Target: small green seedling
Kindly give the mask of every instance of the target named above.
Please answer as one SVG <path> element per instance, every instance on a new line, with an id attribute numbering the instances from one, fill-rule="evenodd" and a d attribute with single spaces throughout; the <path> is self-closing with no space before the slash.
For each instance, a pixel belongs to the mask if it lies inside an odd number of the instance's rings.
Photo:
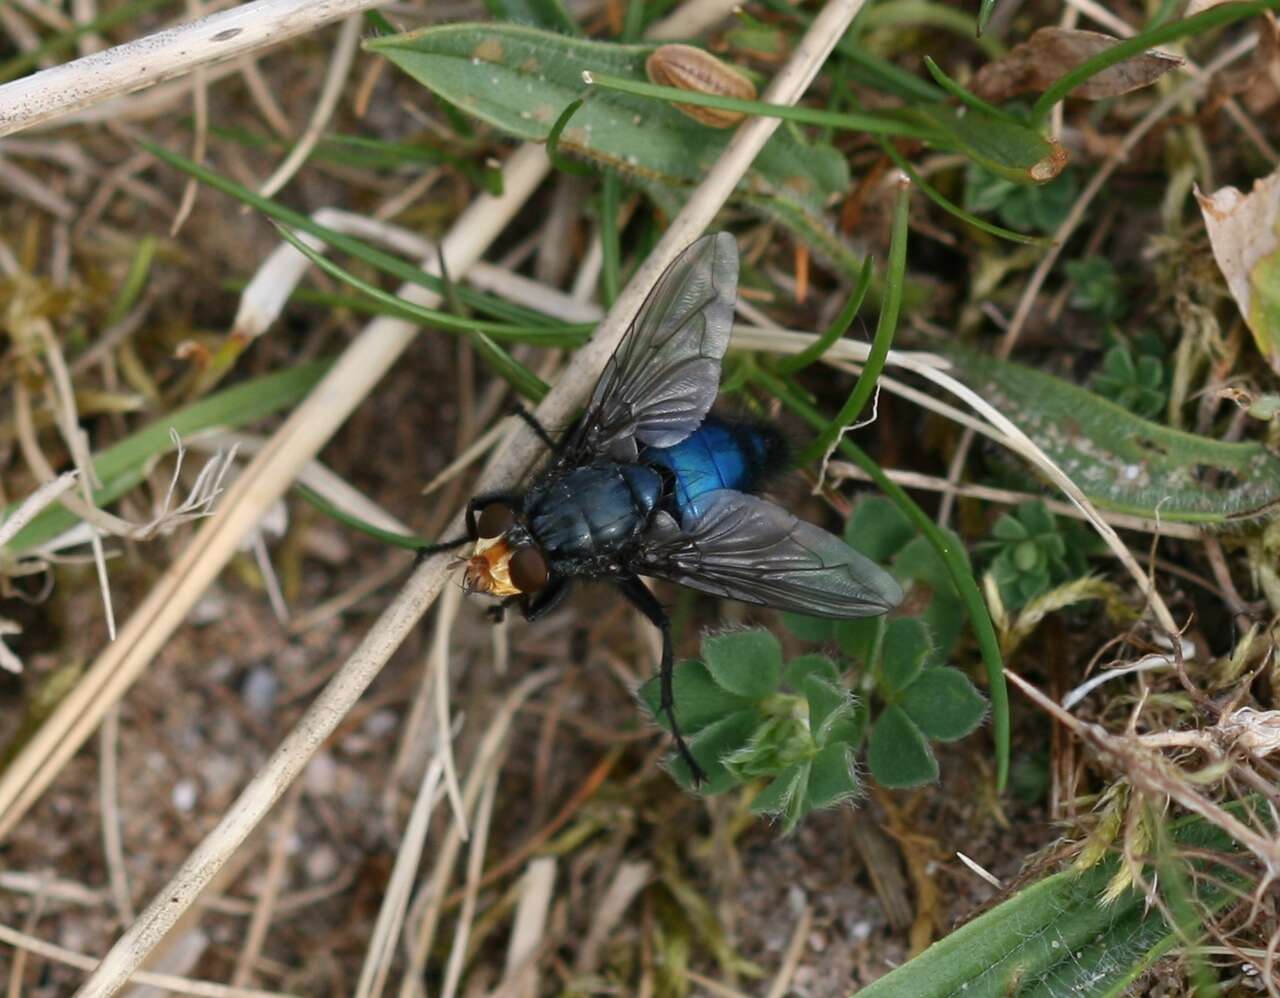
<path id="1" fill-rule="evenodd" d="M 1033 234 L 1051 234 L 1062 223 L 1077 197 L 1078 187 L 1074 172 L 1068 169 L 1048 183 L 1041 185 L 1019 184 L 1004 178 L 972 162 L 966 169 L 963 207 L 972 213 L 985 216 L 994 213 L 1003 225 L 1018 232 Z"/>
<path id="2" fill-rule="evenodd" d="M 840 680 L 840 671 L 834 661 L 822 655 L 806 655 L 784 664 L 778 639 L 760 629 L 708 635 L 702 642 L 702 659 L 677 663 L 674 684 L 677 717 L 689 740 L 690 749 L 709 778 L 696 789 L 707 797 L 722 793 L 737 785 L 762 778 L 770 781 L 752 804 L 754 812 L 780 814 L 788 832 L 811 810 L 828 807 L 855 796 L 860 790 L 853 757 L 865 729 L 865 714 Z M 640 689 L 640 698 L 661 726 L 668 726 L 659 709 L 660 691 L 656 677 Z M 685 762 L 673 754 L 668 765 L 675 779 L 687 789 L 695 789 Z"/>
<path id="3" fill-rule="evenodd" d="M 1058 584 L 1083 576 L 1087 571 L 1087 556 L 1092 545 L 1086 533 L 1074 522 L 1060 523 L 1040 500 L 1020 504 L 1001 516 L 994 526 L 991 539 L 979 545 L 979 550 L 993 556 L 990 568 L 997 583 L 1002 601 L 1007 608 L 1016 609 Z"/>
<path id="4" fill-rule="evenodd" d="M 1146 353 L 1134 354 L 1127 345 L 1115 345 L 1105 353 L 1101 369 L 1093 376 L 1091 388 L 1099 394 L 1143 418 L 1154 418 L 1164 410 L 1166 404 L 1168 375 L 1159 357 Z"/>
<path id="5" fill-rule="evenodd" d="M 1097 255 L 1069 261 L 1065 265 L 1066 274 L 1073 284 L 1069 303 L 1075 308 L 1094 313 L 1100 318 L 1109 322 L 1120 318 L 1126 312 L 1126 303 L 1120 275 L 1110 260 Z"/>

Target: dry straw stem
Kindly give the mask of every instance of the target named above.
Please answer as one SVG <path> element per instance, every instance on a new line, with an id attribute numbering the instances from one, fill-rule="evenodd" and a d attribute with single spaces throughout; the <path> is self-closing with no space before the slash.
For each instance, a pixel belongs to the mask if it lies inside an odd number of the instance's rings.
<path id="1" fill-rule="evenodd" d="M 298 469 L 332 433 L 357 401 L 365 395 L 412 338 L 415 328 L 397 320 L 381 319 L 371 323 L 230 490 L 222 514 L 204 528 L 126 626 L 128 653 L 116 655 L 111 648 L 99 661 L 110 658 L 113 681 L 121 659 L 131 658 L 134 666 L 109 697 L 114 702 L 174 628 L 271 501 L 281 495 Z M 120 988 L 243 841 L 334 728 L 437 595 L 445 581 L 448 558 L 440 556 L 423 563 L 297 725 L 217 825 L 108 954 L 78 994 L 91 997 L 112 994 Z M 601 324 L 595 339 L 576 354 L 565 375 L 538 411 L 551 424 L 564 422 L 580 403 L 658 276 L 683 248 L 705 229 L 776 127 L 777 119 L 759 118 L 745 123 Z M 547 169 L 541 149 L 524 147 L 509 161 L 503 198 L 481 198 L 459 221 L 442 247 L 454 275 L 466 270 L 517 206 L 523 202 Z M 833 0 L 818 16 L 765 97 L 772 102 L 792 104 L 802 95 L 864 0 Z M 531 433 L 521 433 L 498 455 L 481 486 L 515 480 L 530 465 L 538 446 Z M 41 752 L 66 758 L 102 715 L 96 707 L 86 725 L 83 718 L 67 747 L 46 739 Z M 75 714 L 96 698 L 95 690 L 79 697 Z M 19 803 L 25 806 L 39 790 L 28 783 Z M 415 301 L 428 297 L 420 290 L 403 289 Z M 460 514 L 451 529 L 462 530 Z M 0 831 L 13 821 L 10 810 Z"/>
<path id="2" fill-rule="evenodd" d="M 124 694 L 267 510 L 289 487 L 303 466 L 332 435 L 417 334 L 415 325 L 385 318 L 372 321 L 227 491 L 219 514 L 206 524 L 147 596 L 123 628 L 119 640 L 108 646 L 0 778 L 0 837 L 5 835 L 99 723 L 106 710 Z M 461 217 L 441 246 L 451 273 L 461 273 L 486 249 L 545 176 L 549 166 L 541 149 L 527 146 L 511 157 L 504 170 L 504 195 L 480 197 Z M 438 304 L 435 297 L 415 286 L 400 289 L 405 298 L 426 305 Z M 429 601 L 394 605 L 395 610 L 412 614 L 405 629 L 429 606 Z M 323 739 L 345 710 L 302 739 L 304 744 Z M 309 714 L 300 727 L 315 725 L 318 718 Z M 423 263 L 428 270 L 438 265 L 434 259 Z M 399 642 L 398 638 L 384 652 L 389 655 Z M 324 710 L 324 697 L 316 705 Z"/>
<path id="3" fill-rule="evenodd" d="M 186 74 L 196 69 L 275 45 L 343 17 L 382 5 L 386 0 L 257 0 L 126 43 L 0 86 L 0 136 L 8 135 L 93 105 Z"/>
<path id="4" fill-rule="evenodd" d="M 286 993 L 249 988 L 235 988 L 227 985 L 190 979 L 169 974 L 139 971 L 133 976 L 133 983 L 161 989 L 176 995 L 200 996 L 200 998 L 296 998 Z M 24 952 L 31 952 L 47 960 L 86 970 L 91 969 L 96 962 L 94 958 L 54 944 L 4 925 L 0 925 L 0 942 Z"/>

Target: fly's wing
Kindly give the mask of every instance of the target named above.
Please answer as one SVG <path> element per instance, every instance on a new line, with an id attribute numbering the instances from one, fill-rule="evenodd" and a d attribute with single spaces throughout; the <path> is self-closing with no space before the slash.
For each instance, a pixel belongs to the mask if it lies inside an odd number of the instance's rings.
<path id="1" fill-rule="evenodd" d="M 640 573 L 665 579 L 707 593 L 744 602 L 823 617 L 852 618 L 876 615 L 894 608 L 903 598 L 902 589 L 893 577 L 831 533 L 798 518 L 771 502 L 731 490 L 720 490 L 705 497 L 703 515 L 683 529 L 664 513 L 658 517 L 632 566 Z"/>
<path id="2" fill-rule="evenodd" d="M 662 275 L 604 369 L 584 415 L 565 451 L 574 459 L 599 452 L 620 460 L 634 460 L 639 445 L 671 447 L 689 435 L 703 420 L 718 393 L 721 362 L 730 338 L 738 275 L 738 251 L 732 235 L 724 232 L 702 237 L 687 248 Z"/>

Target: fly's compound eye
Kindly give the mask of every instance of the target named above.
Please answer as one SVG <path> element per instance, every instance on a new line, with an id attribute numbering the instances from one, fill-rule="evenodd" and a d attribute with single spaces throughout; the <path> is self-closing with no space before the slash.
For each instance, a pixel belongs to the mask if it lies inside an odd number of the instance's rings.
<path id="1" fill-rule="evenodd" d="M 531 593 L 542 589 L 548 583 L 548 567 L 544 556 L 541 551 L 533 547 L 525 547 L 517 550 L 510 559 L 509 573 L 512 584 L 523 593 Z"/>
<path id="2" fill-rule="evenodd" d="M 486 507 L 480 515 L 477 525 L 477 531 L 480 538 L 487 539 L 495 539 L 501 537 L 514 525 L 515 519 L 514 511 L 507 505 L 500 503 L 495 503 Z"/>

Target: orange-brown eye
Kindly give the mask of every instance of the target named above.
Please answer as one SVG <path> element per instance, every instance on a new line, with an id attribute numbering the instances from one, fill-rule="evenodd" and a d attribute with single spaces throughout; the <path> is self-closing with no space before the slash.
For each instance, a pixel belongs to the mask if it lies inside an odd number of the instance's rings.
<path id="1" fill-rule="evenodd" d="M 505 504 L 495 503 L 486 507 L 480 515 L 477 525 L 478 536 L 485 539 L 494 539 L 502 536 L 513 526 L 515 519 L 513 510 Z"/>
<path id="2" fill-rule="evenodd" d="M 509 568 L 510 578 L 515 587 L 524 593 L 536 592 L 544 587 L 548 580 L 548 569 L 546 561 L 541 551 L 533 547 L 525 547 L 517 550 L 511 557 Z"/>

